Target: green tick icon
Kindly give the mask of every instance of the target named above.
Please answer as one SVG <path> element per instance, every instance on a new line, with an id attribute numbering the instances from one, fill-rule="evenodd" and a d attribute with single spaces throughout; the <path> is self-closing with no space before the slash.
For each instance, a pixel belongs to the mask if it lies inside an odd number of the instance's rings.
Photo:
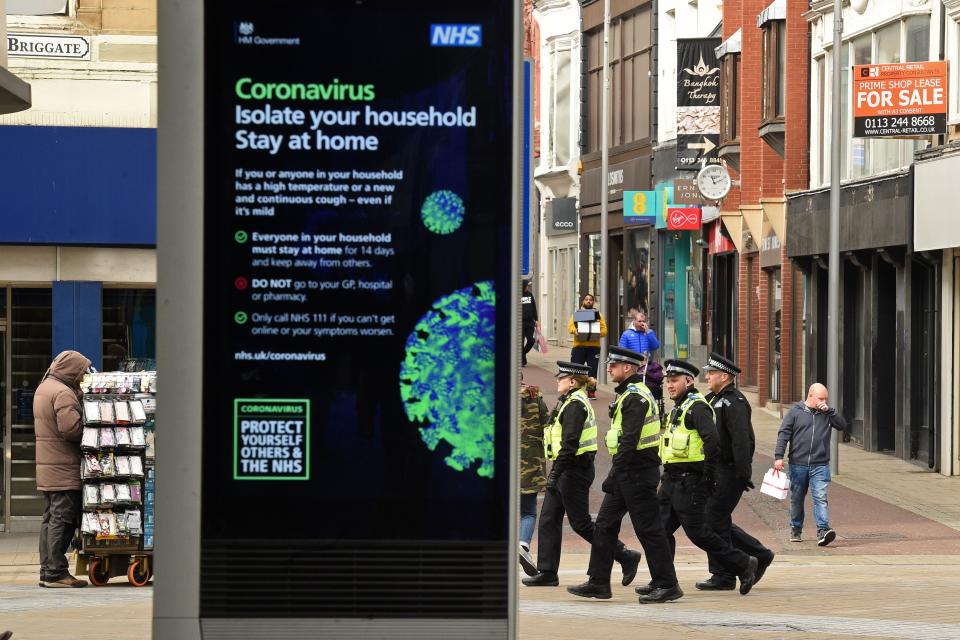
<path id="1" fill-rule="evenodd" d="M 248 241 L 248 233 L 242 230 L 236 232 L 234 237 L 236 242 L 242 244 Z"/>
<path id="2" fill-rule="evenodd" d="M 242 311 L 237 311 L 234 316 L 234 319 L 237 324 L 242 325 L 248 321 L 248 314 Z"/>

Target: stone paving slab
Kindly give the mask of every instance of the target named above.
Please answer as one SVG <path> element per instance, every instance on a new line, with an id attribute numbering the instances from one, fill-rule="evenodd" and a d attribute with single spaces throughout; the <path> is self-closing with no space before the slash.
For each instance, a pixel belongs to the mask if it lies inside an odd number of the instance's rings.
<path id="1" fill-rule="evenodd" d="M 684 598 L 665 605 L 639 605 L 631 587 L 614 586 L 611 601 L 585 600 L 566 593 L 565 587 L 582 581 L 588 558 L 585 554 L 569 554 L 564 557 L 560 588 L 520 588 L 521 636 L 526 639 L 553 638 L 557 640 L 583 638 L 578 622 L 586 622 L 593 631 L 589 637 L 626 637 L 641 630 L 646 637 L 678 638 L 699 635 L 706 637 L 754 637 L 813 638 L 836 637 L 907 638 L 960 638 L 960 631 L 953 595 L 960 584 L 957 556 L 855 556 L 824 558 L 789 557 L 787 561 L 776 560 L 762 581 L 747 597 L 734 592 L 698 592 L 692 583 L 703 576 L 703 560 L 685 555 L 678 558 L 677 567 Z M 552 635 L 541 634 L 540 623 L 550 620 Z M 646 574 L 642 567 L 638 584 Z"/>

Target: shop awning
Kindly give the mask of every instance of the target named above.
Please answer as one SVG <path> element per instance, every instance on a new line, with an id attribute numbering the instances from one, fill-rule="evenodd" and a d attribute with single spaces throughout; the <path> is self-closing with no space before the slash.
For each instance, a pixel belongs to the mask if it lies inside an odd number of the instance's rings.
<path id="1" fill-rule="evenodd" d="M 729 54 L 741 53 L 742 47 L 742 31 L 739 29 L 725 40 L 715 50 L 716 57 L 719 59 Z"/>
<path id="2" fill-rule="evenodd" d="M 787 14 L 786 0 L 773 0 L 775 1 L 758 14 L 757 21 L 757 27 L 762 28 L 768 22 L 776 20 L 786 20 Z"/>

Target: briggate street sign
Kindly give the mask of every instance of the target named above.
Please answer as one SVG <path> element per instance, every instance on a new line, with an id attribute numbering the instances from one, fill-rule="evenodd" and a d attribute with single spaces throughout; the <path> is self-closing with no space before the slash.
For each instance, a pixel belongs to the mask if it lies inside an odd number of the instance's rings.
<path id="1" fill-rule="evenodd" d="M 91 47 L 90 38 L 83 36 L 40 35 L 32 34 L 7 33 L 7 54 L 11 57 L 62 59 L 91 60 Z"/>

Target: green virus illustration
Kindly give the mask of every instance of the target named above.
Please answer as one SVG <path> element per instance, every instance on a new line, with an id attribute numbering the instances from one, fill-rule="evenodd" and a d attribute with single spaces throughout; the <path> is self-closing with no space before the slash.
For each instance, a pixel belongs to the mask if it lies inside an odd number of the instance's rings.
<path id="1" fill-rule="evenodd" d="M 464 219 L 465 209 L 462 198 L 450 190 L 440 190 L 432 193 L 425 199 L 421 209 L 421 215 L 425 226 L 432 232 L 443 235 L 452 233 L 460 227 Z"/>
<path id="2" fill-rule="evenodd" d="M 448 466 L 458 471 L 463 471 L 479 461 L 476 474 L 489 478 L 494 476 L 494 333 L 495 292 L 492 281 L 482 281 L 471 287 L 460 289 L 436 301 L 431 308 L 419 321 L 407 339 L 405 357 L 400 370 L 400 389 L 407 416 L 412 422 L 420 424 L 419 431 L 425 444 L 433 452 L 443 440 L 452 447 L 452 453 L 444 460 Z"/>

